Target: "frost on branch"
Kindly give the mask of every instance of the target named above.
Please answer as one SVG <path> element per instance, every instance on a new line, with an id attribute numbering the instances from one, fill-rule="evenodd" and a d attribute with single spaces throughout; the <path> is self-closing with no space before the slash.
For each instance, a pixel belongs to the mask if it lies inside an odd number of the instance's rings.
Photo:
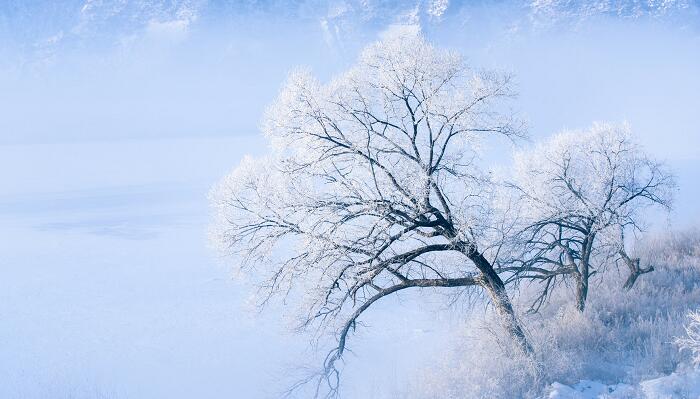
<path id="1" fill-rule="evenodd" d="M 328 355 L 318 380 L 320 392 L 338 393 L 338 361 L 345 351 L 346 341 L 364 311 L 381 298 L 404 289 L 418 287 L 483 287 L 507 330 L 525 352 L 532 351 L 513 311 L 503 282 L 491 266 L 503 234 L 494 206 L 494 186 L 490 173 L 480 165 L 478 143 L 496 137 L 516 138 L 522 135 L 522 125 L 503 110 L 503 101 L 513 96 L 509 77 L 491 72 L 476 72 L 466 67 L 458 54 L 433 48 L 418 35 L 394 37 L 367 47 L 354 67 L 325 85 L 303 70 L 293 72 L 264 117 L 263 132 L 274 148 L 268 156 L 259 159 L 247 158 L 211 192 L 217 220 L 212 232 L 219 247 L 241 259 L 240 266 L 261 286 L 262 303 L 277 295 L 298 297 L 300 325 L 335 332 L 337 345 Z"/>
<path id="2" fill-rule="evenodd" d="M 640 260 L 629 258 L 624 247 L 624 232 L 637 231 L 643 227 L 644 211 L 650 206 L 670 207 L 675 186 L 672 175 L 665 169 L 664 165 L 649 158 L 635 142 L 628 127 L 599 123 L 587 130 L 561 133 L 531 150 L 517 154 L 515 160 L 515 174 L 512 186 L 516 190 L 523 217 L 523 230 L 519 239 L 522 251 L 511 262 L 513 274 L 542 282 L 542 293 L 532 306 L 535 310 L 545 301 L 552 287 L 564 278 L 572 278 L 575 287 L 577 308 L 583 312 L 588 292 L 589 279 L 594 273 L 602 272 L 606 263 L 613 259 L 621 259 L 630 269 L 630 278 L 625 285 L 630 289 L 639 275 L 654 270 L 649 267 L 639 267 Z"/>
<path id="3" fill-rule="evenodd" d="M 688 313 L 688 323 L 685 327 L 686 337 L 676 338 L 676 343 L 681 349 L 690 351 L 692 355 L 692 360 L 695 365 L 700 365 L 700 312 L 696 311 Z"/>

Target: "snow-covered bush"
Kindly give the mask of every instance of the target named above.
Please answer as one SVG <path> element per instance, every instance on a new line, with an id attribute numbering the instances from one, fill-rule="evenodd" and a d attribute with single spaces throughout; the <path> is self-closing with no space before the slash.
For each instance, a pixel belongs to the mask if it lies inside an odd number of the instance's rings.
<path id="1" fill-rule="evenodd" d="M 492 320 L 474 318 L 464 329 L 465 333 L 455 339 L 449 354 L 419 380 L 413 396 L 423 398 L 529 398 L 539 397 L 554 382 L 573 384 L 585 379 L 613 383 L 623 382 L 633 384 L 645 379 L 663 376 L 690 364 L 692 351 L 700 347 L 700 313 L 693 313 L 693 319 L 687 328 L 692 335 L 683 343 L 690 351 L 679 351 L 674 338 L 686 334 L 687 313 L 700 307 L 700 230 L 654 236 L 638 243 L 632 251 L 645 264 L 654 266 L 656 271 L 644 275 L 630 291 L 620 289 L 626 277 L 623 264 L 619 273 L 609 272 L 604 279 L 593 276 L 592 283 L 596 291 L 584 313 L 566 311 L 572 305 L 569 292 L 573 287 L 562 286 L 552 294 L 551 301 L 536 314 L 523 314 L 523 320 L 537 353 L 539 365 L 535 366 L 527 359 L 517 355 L 498 335 L 473 333 L 479 329 L 490 328 Z M 521 311 L 527 310 L 532 294 L 527 286 L 523 286 L 514 301 Z"/>
<path id="2" fill-rule="evenodd" d="M 689 321 L 685 328 L 686 336 L 678 338 L 676 342 L 682 350 L 688 350 L 692 355 L 692 360 L 695 365 L 700 365 L 700 311 L 693 311 L 688 314 Z"/>

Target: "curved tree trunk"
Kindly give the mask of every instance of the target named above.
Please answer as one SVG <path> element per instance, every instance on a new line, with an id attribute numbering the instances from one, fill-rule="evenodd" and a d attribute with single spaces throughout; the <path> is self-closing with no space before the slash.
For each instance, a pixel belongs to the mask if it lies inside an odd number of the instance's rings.
<path id="1" fill-rule="evenodd" d="M 506 290 L 505 285 L 499 275 L 496 273 L 491 264 L 482 254 L 474 251 L 466 255 L 472 260 L 482 275 L 483 280 L 482 285 L 487 291 L 495 308 L 501 319 L 503 325 L 524 353 L 530 356 L 534 353 L 533 349 L 527 338 L 525 333 L 516 317 L 513 307 Z"/>

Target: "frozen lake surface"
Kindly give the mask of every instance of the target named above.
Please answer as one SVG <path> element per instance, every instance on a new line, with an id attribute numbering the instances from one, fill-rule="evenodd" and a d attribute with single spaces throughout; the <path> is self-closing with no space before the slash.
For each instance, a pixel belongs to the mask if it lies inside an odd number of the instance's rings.
<path id="1" fill-rule="evenodd" d="M 246 305 L 250 289 L 231 279 L 229 270 L 207 245 L 208 206 L 206 196 L 209 187 L 233 167 L 244 152 L 256 153 L 266 149 L 260 138 L 232 139 L 176 139 L 0 146 L 0 166 L 3 188 L 0 194 L 0 367 L 0 398 L 113 398 L 274 397 L 287 386 L 290 367 L 316 363 L 319 353 L 309 349 L 309 337 L 288 334 L 275 308 L 257 317 Z M 365 320 L 373 327 L 351 339 L 356 356 L 350 356 L 346 377 L 348 396 L 391 393 L 409 377 L 412 363 L 426 361 L 433 341 L 457 324 L 457 317 L 431 315 L 432 311 L 413 305 L 409 296 L 403 296 L 401 310 L 388 312 L 380 306 Z"/>

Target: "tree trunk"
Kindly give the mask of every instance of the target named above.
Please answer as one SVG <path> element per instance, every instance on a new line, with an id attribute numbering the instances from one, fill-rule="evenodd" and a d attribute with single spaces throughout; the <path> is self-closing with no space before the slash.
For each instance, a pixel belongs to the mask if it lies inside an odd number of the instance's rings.
<path id="1" fill-rule="evenodd" d="M 582 261 L 578 269 L 582 269 L 580 273 L 576 275 L 576 307 L 579 312 L 583 312 L 585 310 L 585 306 L 588 292 L 588 265 L 584 265 Z"/>
<path id="2" fill-rule="evenodd" d="M 629 291 L 634 285 L 637 279 L 641 274 L 642 273 L 636 272 L 631 272 L 627 279 L 626 280 L 623 286 L 623 289 Z"/>
<path id="3" fill-rule="evenodd" d="M 623 289 L 627 290 L 631 290 L 635 283 L 637 279 L 640 275 L 654 271 L 654 267 L 650 266 L 647 268 L 642 269 L 640 266 L 640 258 L 630 258 L 624 250 L 625 249 L 620 249 L 619 253 L 626 264 L 630 270 L 630 274 L 624 284 Z"/>
<path id="4" fill-rule="evenodd" d="M 594 234 L 591 234 L 585 238 L 582 244 L 581 258 L 579 264 L 579 272 L 577 276 L 576 297 L 576 307 L 579 312 L 583 312 L 585 308 L 589 286 L 590 268 L 590 257 L 595 236 Z"/>
<path id="5" fill-rule="evenodd" d="M 524 353 L 530 356 L 534 353 L 533 349 L 516 317 L 513 307 L 506 290 L 505 285 L 500 277 L 494 270 L 490 262 L 481 254 L 475 251 L 471 251 L 467 255 L 474 263 L 479 271 L 482 273 L 483 281 L 483 286 L 487 291 L 495 308 L 501 319 L 503 325 Z"/>

